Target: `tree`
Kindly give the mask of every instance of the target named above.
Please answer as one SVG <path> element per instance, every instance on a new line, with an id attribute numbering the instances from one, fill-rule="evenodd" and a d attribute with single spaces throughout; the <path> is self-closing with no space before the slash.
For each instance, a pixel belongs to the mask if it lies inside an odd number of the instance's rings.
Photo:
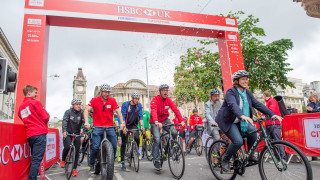
<path id="1" fill-rule="evenodd" d="M 275 87 L 280 87 L 284 90 L 286 86 L 294 87 L 294 84 L 288 81 L 286 74 L 291 71 L 290 64 L 286 61 L 288 56 L 287 51 L 293 48 L 293 42 L 289 39 L 281 39 L 267 44 L 263 41 L 261 39 L 266 36 L 264 29 L 258 26 L 259 18 L 256 18 L 252 15 L 245 16 L 244 12 L 240 11 L 235 13 L 230 12 L 227 16 L 236 18 L 238 22 L 239 35 L 242 49 L 245 68 L 251 75 L 249 82 L 249 89 L 254 92 L 256 90 L 270 90 L 274 95 L 276 92 Z M 204 47 L 198 48 L 193 47 L 187 50 L 187 54 L 180 57 L 180 65 L 175 68 L 176 72 L 174 76 L 174 80 L 176 88 L 174 93 L 176 104 L 181 104 L 189 102 L 194 102 L 196 106 L 198 102 L 204 102 L 208 100 L 210 90 L 214 88 L 222 88 L 222 79 L 220 61 L 218 52 L 212 52 L 206 49 L 207 46 L 217 45 L 217 40 L 205 39 L 198 42 Z"/>

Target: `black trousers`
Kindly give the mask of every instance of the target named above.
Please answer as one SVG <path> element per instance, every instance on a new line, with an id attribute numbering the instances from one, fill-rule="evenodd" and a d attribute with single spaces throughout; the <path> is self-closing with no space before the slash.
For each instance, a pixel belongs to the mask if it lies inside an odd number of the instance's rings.
<path id="1" fill-rule="evenodd" d="M 277 125 L 270 125 L 266 126 L 266 132 L 269 137 L 274 140 L 279 140 L 283 139 L 281 137 L 281 125 L 275 124 Z M 282 159 L 285 159 L 285 151 L 283 146 L 279 146 L 280 155 Z"/>
<path id="2" fill-rule="evenodd" d="M 124 157 L 126 148 L 127 140 L 128 142 L 128 137 L 129 133 L 128 133 L 125 135 L 122 130 L 120 133 L 122 141 L 121 148 L 121 161 L 124 161 Z M 139 132 L 139 131 L 135 131 L 134 134 L 134 139 L 137 144 L 138 147 L 140 143 Z M 138 127 L 136 126 L 131 126 L 126 128 L 129 130 L 134 129 L 138 129 Z"/>
<path id="3" fill-rule="evenodd" d="M 38 135 L 30 137 L 27 139 L 29 144 L 31 148 L 32 159 L 29 173 L 28 180 L 37 180 L 37 177 L 41 161 L 42 161 L 46 148 L 46 134 L 41 134 L 43 135 Z"/>
<path id="4" fill-rule="evenodd" d="M 70 145 L 72 141 L 72 137 L 70 136 L 66 136 L 68 137 L 64 138 L 63 142 L 64 146 L 62 157 L 62 161 L 65 161 L 66 158 L 69 150 L 70 149 Z M 80 137 L 76 137 L 76 139 L 74 141 L 75 148 L 76 150 L 75 161 L 73 169 L 75 170 L 77 168 L 79 156 L 79 151 L 81 144 L 81 139 Z"/>

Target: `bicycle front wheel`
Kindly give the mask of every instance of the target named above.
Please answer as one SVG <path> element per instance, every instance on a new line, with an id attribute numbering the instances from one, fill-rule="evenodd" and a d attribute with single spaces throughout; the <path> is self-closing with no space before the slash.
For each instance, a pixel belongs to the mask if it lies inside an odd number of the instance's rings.
<path id="1" fill-rule="evenodd" d="M 100 164 L 101 170 L 101 180 L 109 180 L 113 179 L 114 171 L 114 153 L 112 145 L 109 141 L 104 141 L 101 148 L 102 151 Z"/>
<path id="2" fill-rule="evenodd" d="M 138 147 L 135 141 L 134 143 L 133 141 L 132 146 L 132 157 L 135 171 L 138 172 L 139 170 L 139 154 Z"/>
<path id="3" fill-rule="evenodd" d="M 208 160 L 208 156 L 210 147 L 209 144 L 213 144 L 212 143 L 214 140 L 215 139 L 211 136 L 209 137 L 208 138 L 206 141 L 204 149 L 205 154 L 207 162 L 210 162 Z"/>
<path id="4" fill-rule="evenodd" d="M 75 150 L 74 146 L 71 146 L 69 150 L 68 154 L 65 161 L 65 170 L 66 178 L 69 180 L 72 174 L 72 170 L 73 170 L 74 163 L 78 163 L 76 162 L 75 161 Z"/>
<path id="5" fill-rule="evenodd" d="M 145 150 L 146 156 L 149 161 L 152 161 L 153 160 L 152 151 L 152 145 L 153 145 L 150 140 L 151 139 L 147 139 L 145 142 L 146 147 Z"/>
<path id="6" fill-rule="evenodd" d="M 169 146 L 168 159 L 169 167 L 171 172 L 174 177 L 174 178 L 179 179 L 183 176 L 185 168 L 185 160 L 183 151 L 179 143 L 178 142 L 173 140 Z"/>
<path id="7" fill-rule="evenodd" d="M 198 156 L 201 156 L 202 154 L 202 138 L 199 136 L 197 136 L 196 141 L 196 151 Z"/>
<path id="8" fill-rule="evenodd" d="M 303 152 L 296 146 L 292 143 L 280 140 L 276 141 L 272 141 L 269 145 L 270 149 L 270 152 L 266 145 L 261 152 L 259 160 L 259 170 L 262 180 L 273 179 L 283 179 L 283 180 L 287 179 L 312 180 L 312 171 L 311 166 L 307 158 Z"/>

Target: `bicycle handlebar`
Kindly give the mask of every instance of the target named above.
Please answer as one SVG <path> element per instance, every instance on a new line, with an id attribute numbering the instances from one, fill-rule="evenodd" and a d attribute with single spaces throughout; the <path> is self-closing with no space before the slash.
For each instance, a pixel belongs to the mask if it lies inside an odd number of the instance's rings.
<path id="1" fill-rule="evenodd" d="M 98 128 L 96 127 L 106 129 L 113 128 L 118 129 L 121 127 L 119 126 L 92 126 L 89 128 L 93 129 Z"/>
<path id="2" fill-rule="evenodd" d="M 78 135 L 73 133 L 71 134 L 67 133 L 67 136 L 77 137 L 81 137 L 84 136 L 80 134 Z"/>

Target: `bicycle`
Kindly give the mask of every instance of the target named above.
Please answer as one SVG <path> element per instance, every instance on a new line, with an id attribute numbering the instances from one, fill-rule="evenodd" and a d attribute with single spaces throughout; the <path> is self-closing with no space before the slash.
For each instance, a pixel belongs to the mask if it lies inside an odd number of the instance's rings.
<path id="1" fill-rule="evenodd" d="M 251 157 L 255 151 L 261 141 L 264 140 L 265 146 L 260 153 L 258 162 L 260 175 L 263 180 L 270 179 L 303 179 L 312 180 L 312 169 L 310 164 L 303 152 L 299 148 L 293 144 L 289 142 L 282 140 L 276 140 L 274 141 L 270 140 L 266 133 L 265 129 L 261 122 L 265 120 L 265 118 L 262 118 L 253 120 L 259 122 L 260 128 L 241 137 L 244 138 L 255 133 L 260 132 L 260 134 L 255 142 L 247 154 L 243 153 L 242 156 L 238 151 L 233 157 L 233 162 L 231 165 L 231 172 L 224 172 L 222 169 L 222 160 L 227 148 L 230 143 L 224 140 L 218 140 L 213 143 L 210 147 L 209 152 L 209 165 L 212 172 L 214 176 L 218 179 L 234 179 L 238 175 L 242 175 L 245 173 L 246 167 L 253 165 L 248 163 L 249 157 Z M 291 158 L 289 158 L 282 156 L 282 158 L 278 148 L 284 148 L 287 155 L 292 154 L 296 154 L 299 163 L 290 163 Z M 214 158 L 218 158 L 218 163 L 211 163 Z M 269 158 L 270 162 L 266 162 Z"/>
<path id="2" fill-rule="evenodd" d="M 211 136 L 207 138 L 204 149 L 205 154 L 207 162 L 208 162 L 208 156 L 210 147 L 208 147 L 209 143 L 210 143 L 212 144 L 215 140 L 216 139 L 212 136 Z M 223 133 L 220 137 L 220 139 L 222 139 L 228 142 L 231 140 L 224 134 Z M 211 125 L 213 128 L 219 129 L 217 126 Z"/>
<path id="3" fill-rule="evenodd" d="M 200 125 L 196 125 L 195 128 L 196 132 L 196 136 L 192 144 L 191 145 L 189 150 L 188 151 L 188 155 L 191 151 L 193 147 L 195 149 L 198 156 L 201 156 L 202 154 L 202 132 L 204 129 L 204 127 Z M 200 142 L 200 144 L 197 143 Z M 190 134 L 189 135 L 190 137 Z"/>
<path id="4" fill-rule="evenodd" d="M 152 145 L 154 144 L 152 144 L 150 139 L 145 136 L 147 135 L 143 134 L 142 150 L 142 157 L 143 159 L 146 154 L 147 159 L 150 161 L 152 161 L 153 157 L 152 156 Z M 152 137 L 151 138 L 152 140 Z"/>
<path id="5" fill-rule="evenodd" d="M 139 170 L 139 152 L 138 147 L 134 139 L 134 133 L 138 131 L 139 134 L 141 130 L 139 129 L 130 129 L 132 130 L 127 130 L 128 136 L 128 142 L 127 140 L 125 155 L 127 159 L 130 168 L 133 160 L 133 162 L 135 171 L 138 172 Z"/>
<path id="6" fill-rule="evenodd" d="M 87 141 L 87 142 L 84 148 L 80 151 L 79 156 L 79 163 L 82 163 L 84 159 L 85 155 L 87 158 L 87 164 L 89 167 L 90 163 L 90 156 L 91 148 L 92 144 L 91 139 L 92 134 L 90 133 L 88 133 L 88 139 L 86 140 L 84 138 L 83 143 L 86 141 Z M 82 148 L 82 145 L 81 146 Z"/>
<path id="7" fill-rule="evenodd" d="M 75 163 L 78 163 L 76 162 L 75 161 L 76 151 L 74 143 L 74 141 L 77 137 L 81 137 L 83 135 L 79 135 L 72 133 L 74 134 L 67 134 L 67 136 L 71 136 L 72 138 L 72 140 L 70 146 L 65 162 L 65 170 L 66 178 L 69 180 L 71 177 L 73 168 Z M 71 169 L 69 165 L 71 164 Z"/>
<path id="8" fill-rule="evenodd" d="M 110 128 L 114 128 L 116 129 L 120 127 L 118 126 L 112 126 L 108 127 L 102 126 L 93 126 L 92 129 L 99 127 L 99 128 L 103 128 L 104 130 L 103 138 L 100 144 L 98 151 L 98 155 L 94 166 L 95 166 L 94 170 L 95 170 L 94 174 L 99 174 L 101 170 L 101 180 L 106 180 L 104 179 L 110 180 L 108 179 L 113 179 L 114 173 L 114 155 L 113 148 L 111 142 L 107 139 L 106 130 Z"/>
<path id="9" fill-rule="evenodd" d="M 176 126 L 178 125 L 170 124 L 163 124 L 162 126 L 164 131 L 160 137 L 161 142 L 160 145 L 159 152 L 160 150 L 160 162 L 162 167 L 164 161 L 168 158 L 168 162 L 170 171 L 174 177 L 174 178 L 179 179 L 183 176 L 185 168 L 185 160 L 183 151 L 180 145 L 177 141 L 173 139 L 171 131 L 168 132 L 165 128 L 167 127 L 169 128 L 172 126 Z M 182 160 L 182 165 L 181 170 L 179 169 L 181 168 L 177 167 L 180 163 Z M 174 172 L 176 170 L 179 172 Z"/>

